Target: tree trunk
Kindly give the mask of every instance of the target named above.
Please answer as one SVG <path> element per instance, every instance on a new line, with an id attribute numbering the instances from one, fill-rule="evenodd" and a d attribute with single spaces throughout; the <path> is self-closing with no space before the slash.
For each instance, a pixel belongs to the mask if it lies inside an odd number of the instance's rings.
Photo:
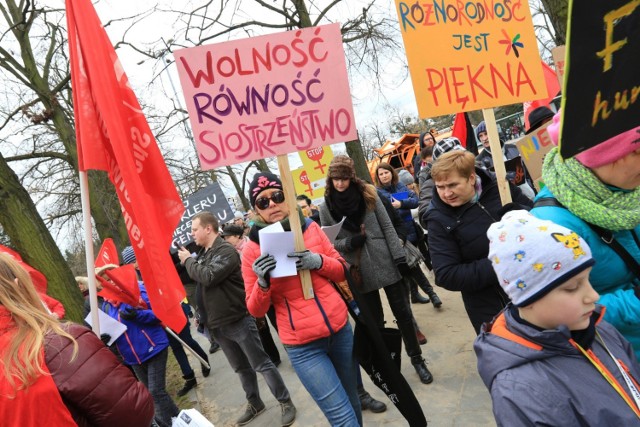
<path id="1" fill-rule="evenodd" d="M 355 168 L 357 176 L 367 182 L 372 183 L 372 180 L 368 168 L 364 155 L 362 147 L 359 140 L 356 140 L 345 143 L 347 153 L 354 161 Z"/>
<path id="2" fill-rule="evenodd" d="M 226 166 L 229 175 L 236 190 L 236 191 L 240 198 L 242 204 L 245 211 L 247 211 L 250 207 L 249 201 L 247 200 L 243 191 L 241 182 L 238 179 L 231 166 Z"/>
<path id="3" fill-rule="evenodd" d="M 46 113 L 47 119 L 53 123 L 52 129 L 57 138 L 64 146 L 67 156 L 67 162 L 78 172 L 78 159 L 74 126 L 70 118 L 74 115 L 69 111 L 65 114 L 64 107 L 59 100 L 60 92 L 68 87 L 69 76 L 61 78 L 59 82 L 49 82 L 48 77 L 51 70 L 46 68 L 41 71 L 42 65 L 36 60 L 29 36 L 33 21 L 40 12 L 32 5 L 28 5 L 21 11 L 22 3 L 17 4 L 13 0 L 6 3 L 9 14 L 5 17 L 19 45 L 23 67 L 19 70 L 9 63 L 1 63 L 1 67 L 14 74 L 21 74 L 27 82 L 25 85 L 36 93 Z M 106 176 L 102 176 L 98 173 L 91 173 L 89 177 L 91 212 L 94 219 L 99 237 L 103 239 L 109 237 L 113 238 L 117 246 L 121 248 L 128 239 L 125 224 L 113 186 Z M 51 26 L 52 31 L 57 32 L 61 31 L 60 27 Z"/>
<path id="4" fill-rule="evenodd" d="M 60 251 L 39 214 L 29 195 L 22 186 L 18 177 L 5 161 L 4 157 L 0 154 L 0 200 L 2 200 L 2 209 L 0 209 L 0 223 L 16 249 L 21 255 L 25 262 L 45 275 L 48 281 L 48 287 L 47 294 L 60 301 L 66 309 L 66 319 L 82 323 L 83 301 L 73 275 Z"/>
<path id="5" fill-rule="evenodd" d="M 309 14 L 306 4 L 305 0 L 292 0 L 299 17 L 299 27 L 304 28 L 311 27 L 312 25 Z"/>
<path id="6" fill-rule="evenodd" d="M 568 0 L 541 0 L 542 3 L 553 26 L 555 34 L 555 41 L 556 45 L 565 45 L 566 43 L 568 12 Z M 577 4 L 576 7 L 580 7 Z"/>

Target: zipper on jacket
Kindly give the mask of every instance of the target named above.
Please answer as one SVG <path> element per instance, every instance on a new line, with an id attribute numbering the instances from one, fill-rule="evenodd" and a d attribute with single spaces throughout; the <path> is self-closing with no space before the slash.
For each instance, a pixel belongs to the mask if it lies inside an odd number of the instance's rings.
<path id="1" fill-rule="evenodd" d="M 484 207 L 480 201 L 476 202 L 479 207 L 495 222 L 498 222 L 498 220 L 494 218 L 488 210 Z"/>
<path id="2" fill-rule="evenodd" d="M 139 364 L 141 364 L 142 363 L 139 357 L 136 352 L 134 347 L 131 341 L 127 332 L 126 330 L 124 333 L 124 337 L 125 336 L 127 342 L 131 349 L 131 351 L 134 356 Z"/>
<path id="3" fill-rule="evenodd" d="M 314 299 L 321 313 L 329 331 L 331 335 L 335 335 L 335 332 L 332 328 L 329 320 L 320 302 L 314 294 Z"/>
<path id="4" fill-rule="evenodd" d="M 141 331 L 147 339 L 153 348 L 154 347 L 156 346 L 154 342 L 151 338 L 146 332 L 143 328 Z"/>
<path id="5" fill-rule="evenodd" d="M 284 297 L 285 304 L 287 308 L 287 311 L 291 328 L 295 331 L 296 329 L 294 325 L 292 316 L 289 304 L 287 299 L 285 298 Z"/>

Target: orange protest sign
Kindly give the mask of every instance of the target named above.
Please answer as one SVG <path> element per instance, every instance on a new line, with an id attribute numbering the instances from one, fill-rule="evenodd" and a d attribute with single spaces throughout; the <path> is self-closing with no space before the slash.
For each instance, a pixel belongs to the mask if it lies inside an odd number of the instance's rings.
<path id="1" fill-rule="evenodd" d="M 455 0 L 429 0 L 422 2 L 395 1 L 418 108 L 421 118 L 494 107 L 546 97 L 546 90 L 530 10 L 526 1 L 492 0 L 467 1 Z"/>

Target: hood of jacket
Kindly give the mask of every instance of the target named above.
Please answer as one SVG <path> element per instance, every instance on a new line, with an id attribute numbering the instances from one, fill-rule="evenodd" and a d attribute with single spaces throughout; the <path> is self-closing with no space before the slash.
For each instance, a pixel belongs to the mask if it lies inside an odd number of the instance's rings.
<path id="1" fill-rule="evenodd" d="M 570 344 L 571 332 L 566 326 L 561 326 L 557 329 L 541 331 L 530 326 L 516 321 L 510 311 L 510 304 L 492 322 L 484 324 L 481 332 L 474 342 L 474 349 L 477 356 L 479 373 L 486 386 L 490 389 L 495 377 L 503 371 L 513 369 L 525 364 L 561 355 L 580 355 L 578 350 Z M 604 307 L 597 305 L 591 318 L 598 324 L 604 315 Z"/>

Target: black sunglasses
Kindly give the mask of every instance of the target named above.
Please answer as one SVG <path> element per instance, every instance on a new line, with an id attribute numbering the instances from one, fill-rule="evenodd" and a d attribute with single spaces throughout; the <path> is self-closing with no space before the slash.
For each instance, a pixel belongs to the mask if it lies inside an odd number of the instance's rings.
<path id="1" fill-rule="evenodd" d="M 270 197 L 261 197 L 257 198 L 255 202 L 255 206 L 260 209 L 263 210 L 268 208 L 272 199 L 275 204 L 279 204 L 285 201 L 285 196 L 283 191 L 276 191 L 272 193 Z"/>

